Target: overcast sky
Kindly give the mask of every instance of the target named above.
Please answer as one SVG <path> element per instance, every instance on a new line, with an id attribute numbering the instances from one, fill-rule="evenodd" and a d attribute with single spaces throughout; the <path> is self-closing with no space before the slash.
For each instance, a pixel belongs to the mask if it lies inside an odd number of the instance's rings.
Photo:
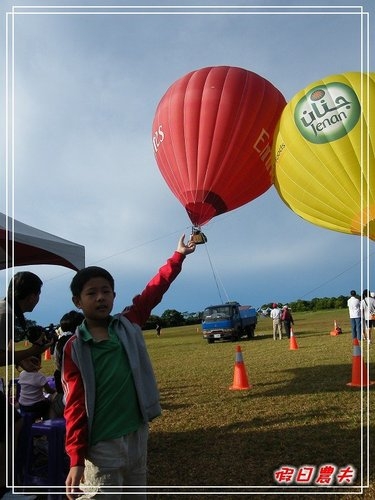
<path id="1" fill-rule="evenodd" d="M 207 66 L 225 65 L 242 67 L 261 75 L 279 89 L 287 101 L 308 84 L 332 74 L 361 70 L 366 40 L 360 26 L 369 19 L 352 6 L 363 5 L 373 26 L 370 45 L 374 46 L 374 1 L 237 1 L 232 4 L 248 8 L 228 7 L 229 1 L 213 2 L 207 0 L 202 5 L 216 7 L 202 9 L 199 2 L 178 3 L 180 8 L 156 9 L 151 7 L 174 5 L 175 1 L 162 3 L 142 2 L 145 7 L 132 9 L 82 8 L 78 2 L 68 1 L 78 9 L 51 9 L 62 2 L 38 2 L 39 9 L 28 7 L 28 2 L 18 1 L 14 16 L 8 16 L 9 45 L 14 47 L 14 61 L 10 66 L 14 73 L 14 214 L 16 219 L 86 246 L 86 264 L 104 266 L 114 275 L 117 293 L 115 313 L 127 305 L 172 253 L 181 234 L 190 232 L 190 221 L 182 205 L 173 195 L 160 174 L 153 154 L 151 128 L 157 104 L 169 86 L 186 73 Z M 341 234 L 315 226 L 298 217 L 281 200 L 272 186 L 265 194 L 243 207 L 213 219 L 204 229 L 209 242 L 185 260 L 183 271 L 154 312 L 159 315 L 166 309 L 195 312 L 212 303 L 234 300 L 257 307 L 272 301 L 286 302 L 317 297 L 348 295 L 351 288 L 359 291 L 368 284 L 366 257 L 374 258 L 374 246 L 358 237 Z M 58 266 L 35 266 L 28 268 L 40 276 L 44 283 L 40 304 L 28 317 L 42 324 L 57 323 L 63 314 L 72 309 L 69 287 L 74 272 Z M 5 191 L 12 192 L 12 186 L 5 186 L 5 171 L 2 167 L 0 211 L 6 211 Z M 12 127 L 3 117 L 1 121 L 2 141 L 2 166 L 5 162 L 5 135 Z M 0 7 L 4 27 L 13 2 L 3 1 Z M 2 74 L 5 75 L 6 34 L 2 34 Z M 0 271 L 0 285 L 5 295 L 7 277 L 5 271 Z M 3 97 L 10 77 L 1 80 Z M 132 6 L 131 2 L 113 2 L 112 6 Z M 370 52 L 370 65 L 373 72 L 373 56 Z"/>

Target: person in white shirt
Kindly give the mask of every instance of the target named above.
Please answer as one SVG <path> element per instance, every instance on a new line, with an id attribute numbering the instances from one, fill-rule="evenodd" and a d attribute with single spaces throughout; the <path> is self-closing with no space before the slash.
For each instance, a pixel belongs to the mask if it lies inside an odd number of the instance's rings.
<path id="1" fill-rule="evenodd" d="M 361 340 L 361 308 L 360 301 L 358 298 L 355 290 L 351 290 L 350 295 L 352 296 L 348 299 L 347 304 L 349 311 L 349 315 L 351 324 L 352 340 L 356 339 Z"/>
<path id="2" fill-rule="evenodd" d="M 371 342 L 371 332 L 375 325 L 375 298 L 371 296 L 371 295 L 367 289 L 365 289 L 362 294 L 362 299 L 360 303 L 361 313 L 362 311 L 363 338 L 369 342 Z"/>
<path id="3" fill-rule="evenodd" d="M 273 321 L 273 339 L 276 340 L 278 335 L 280 341 L 282 338 L 282 330 L 281 315 L 281 311 L 275 302 L 272 307 L 273 307 L 270 313 L 270 316 Z"/>
<path id="4" fill-rule="evenodd" d="M 21 361 L 19 365 L 22 369 L 19 376 L 20 394 L 18 402 L 21 412 L 33 413 L 35 419 L 41 418 L 46 419 L 50 418 L 50 400 L 44 396 L 46 394 L 55 394 L 55 389 L 49 385 L 47 378 L 40 370 L 41 368 L 41 362 L 40 357 L 30 357 Z"/>

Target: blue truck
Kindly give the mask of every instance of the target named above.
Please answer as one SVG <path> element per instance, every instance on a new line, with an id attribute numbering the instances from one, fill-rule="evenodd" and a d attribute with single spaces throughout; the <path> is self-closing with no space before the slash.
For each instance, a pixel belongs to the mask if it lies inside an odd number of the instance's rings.
<path id="1" fill-rule="evenodd" d="M 254 337 L 257 320 L 257 313 L 255 308 L 251 306 L 242 306 L 237 302 L 228 302 L 228 303 L 206 307 L 203 312 L 202 321 L 202 326 L 203 338 L 212 343 L 218 340 L 229 340 L 236 341 L 245 336 L 250 339 Z"/>

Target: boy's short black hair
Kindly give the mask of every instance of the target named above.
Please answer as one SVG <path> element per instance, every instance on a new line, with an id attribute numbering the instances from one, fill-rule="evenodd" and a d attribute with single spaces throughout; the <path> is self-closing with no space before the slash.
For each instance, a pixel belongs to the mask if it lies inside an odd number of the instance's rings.
<path id="1" fill-rule="evenodd" d="M 13 278 L 9 284 L 7 296 L 10 300 L 13 295 L 15 300 L 22 300 L 32 294 L 37 294 L 41 292 L 41 288 L 43 284 L 42 280 L 35 274 L 29 271 L 25 271 L 16 273 Z"/>
<path id="2" fill-rule="evenodd" d="M 70 287 L 73 297 L 79 297 L 85 284 L 92 278 L 102 277 L 108 281 L 113 291 L 114 289 L 114 280 L 111 274 L 106 270 L 100 267 L 94 266 L 90 266 L 85 268 L 78 271 L 72 280 Z"/>

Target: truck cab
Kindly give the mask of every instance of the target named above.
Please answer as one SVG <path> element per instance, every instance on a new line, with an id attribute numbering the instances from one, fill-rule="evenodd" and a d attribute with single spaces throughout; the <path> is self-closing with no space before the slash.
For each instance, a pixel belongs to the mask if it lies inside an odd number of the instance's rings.
<path id="1" fill-rule="evenodd" d="M 257 314 L 255 309 L 250 306 L 241 306 L 236 302 L 210 306 L 205 308 L 202 319 L 202 324 L 203 338 L 212 343 L 217 340 L 230 340 L 234 341 L 238 340 L 245 335 L 249 338 L 253 337 L 257 320 Z"/>

